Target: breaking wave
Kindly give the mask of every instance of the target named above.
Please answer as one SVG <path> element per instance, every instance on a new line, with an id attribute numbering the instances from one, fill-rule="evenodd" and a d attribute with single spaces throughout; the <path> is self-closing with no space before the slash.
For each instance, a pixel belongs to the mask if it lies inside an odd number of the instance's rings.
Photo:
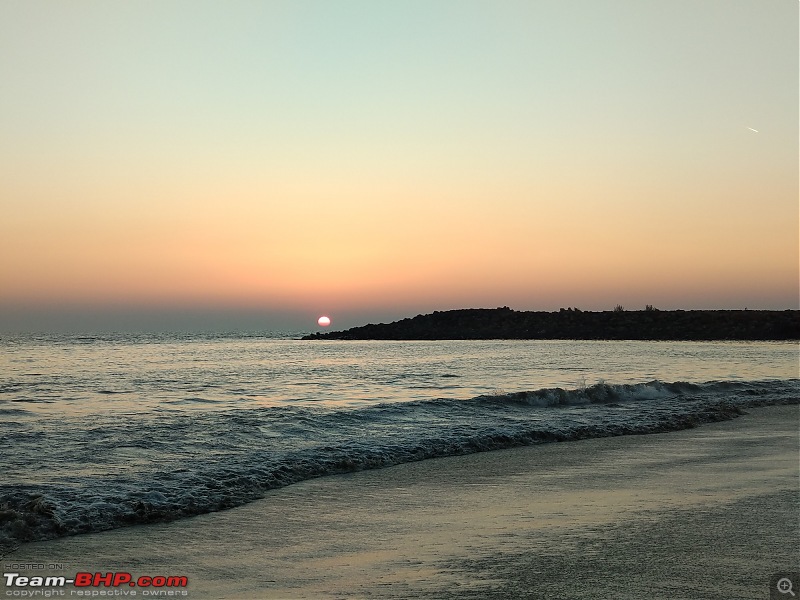
<path id="1" fill-rule="evenodd" d="M 113 420 L 94 423 L 77 436 L 60 438 L 57 431 L 41 431 L 21 441 L 41 446 L 48 475 L 34 485 L 0 485 L 0 549 L 17 543 L 110 529 L 135 524 L 167 521 L 234 507 L 264 497 L 268 491 L 311 478 L 422 460 L 527 445 L 601 437 L 673 431 L 737 417 L 753 406 L 798 403 L 798 379 L 770 381 L 689 383 L 653 381 L 639 384 L 599 384 L 577 389 L 551 388 L 508 393 L 502 391 L 465 400 L 441 399 L 386 403 L 354 408 L 267 407 L 199 414 L 152 414 L 135 416 L 118 427 Z M 94 455 L 80 452 L 87 439 L 93 439 Z M 64 467 L 65 460 L 82 468 Z M 186 398 L 190 402 L 202 402 L 203 398 Z"/>

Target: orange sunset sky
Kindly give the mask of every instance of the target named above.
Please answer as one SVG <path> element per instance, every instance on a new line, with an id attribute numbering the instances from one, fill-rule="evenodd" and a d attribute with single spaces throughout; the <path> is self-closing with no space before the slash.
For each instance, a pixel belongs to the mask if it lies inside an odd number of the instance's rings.
<path id="1" fill-rule="evenodd" d="M 716 0 L 472 1 L 129 2 L 33 2 L 0 3 L 0 199 L 0 330 L 201 328 L 314 329 L 317 316 L 330 313 L 335 328 L 453 308 L 506 305 L 522 310 L 641 308 L 798 308 L 798 2 Z"/>

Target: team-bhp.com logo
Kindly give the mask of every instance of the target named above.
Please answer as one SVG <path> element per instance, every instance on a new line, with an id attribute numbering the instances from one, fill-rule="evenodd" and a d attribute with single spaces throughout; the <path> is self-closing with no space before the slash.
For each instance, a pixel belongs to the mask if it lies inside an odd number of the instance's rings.
<path id="1" fill-rule="evenodd" d="M 70 585 L 76 588 L 88 588 L 90 589 L 72 590 L 70 595 L 91 596 L 112 595 L 93 588 L 123 588 L 141 588 L 141 596 L 188 595 L 185 590 L 175 590 L 171 588 L 185 588 L 188 584 L 188 578 L 184 576 L 142 576 L 135 578 L 128 572 L 91 573 L 87 572 L 80 572 L 70 579 L 63 576 L 29 576 L 18 573 L 4 573 L 5 584 L 7 588 L 34 588 L 62 588 Z M 10 593 L 8 589 L 5 595 L 24 596 L 32 596 L 36 593 Z M 122 594 L 118 592 L 113 595 L 136 595 L 136 590 L 126 590 Z M 164 588 L 170 588 L 168 593 Z"/>

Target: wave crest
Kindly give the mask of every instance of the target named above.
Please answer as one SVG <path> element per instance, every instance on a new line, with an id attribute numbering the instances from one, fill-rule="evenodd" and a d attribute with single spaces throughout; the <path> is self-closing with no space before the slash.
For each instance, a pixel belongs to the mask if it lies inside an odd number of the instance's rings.
<path id="1" fill-rule="evenodd" d="M 377 468 L 426 459 L 558 441 L 673 431 L 737 417 L 748 407 L 772 404 L 798 404 L 798 380 L 757 382 L 711 382 L 703 384 L 653 381 L 639 384 L 598 384 L 580 389 L 547 388 L 532 391 L 485 395 L 466 400 L 436 400 L 376 405 L 352 410 L 290 409 L 247 410 L 213 414 L 215 421 L 198 424 L 205 434 L 212 427 L 219 433 L 207 439 L 211 454 L 187 458 L 168 472 L 153 469 L 135 476 L 100 477 L 42 485 L 11 486 L 0 484 L 0 550 L 21 542 L 110 529 L 133 524 L 166 521 L 238 506 L 265 496 L 267 491 L 319 476 Z M 174 442 L 184 451 L 193 434 L 184 421 L 163 423 L 173 438 L 176 431 L 185 431 L 185 437 Z M 141 447 L 142 452 L 162 451 L 157 447 Z"/>

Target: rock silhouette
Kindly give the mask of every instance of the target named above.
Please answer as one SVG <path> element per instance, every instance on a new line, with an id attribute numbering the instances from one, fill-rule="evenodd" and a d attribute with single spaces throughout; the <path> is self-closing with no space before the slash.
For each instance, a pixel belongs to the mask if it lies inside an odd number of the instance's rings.
<path id="1" fill-rule="evenodd" d="M 386 324 L 370 324 L 345 330 L 311 334 L 301 338 L 305 340 L 329 339 L 343 340 L 545 339 L 618 340 L 800 340 L 800 310 L 773 311 L 759 310 L 680 310 L 664 311 L 651 308 L 641 311 L 614 310 L 598 312 L 564 309 L 556 312 L 518 311 L 503 307 L 494 309 L 464 309 L 435 312 Z"/>

